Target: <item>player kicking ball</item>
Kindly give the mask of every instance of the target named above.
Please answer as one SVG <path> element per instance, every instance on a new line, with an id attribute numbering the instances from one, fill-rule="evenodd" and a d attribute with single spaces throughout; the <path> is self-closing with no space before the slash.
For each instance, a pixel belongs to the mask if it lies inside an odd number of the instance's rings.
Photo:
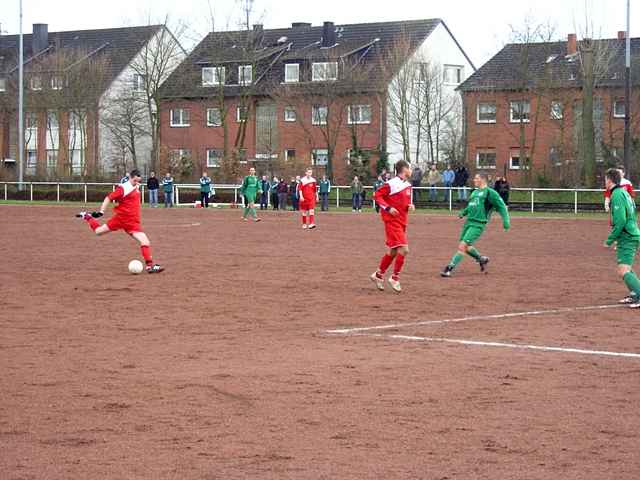
<path id="1" fill-rule="evenodd" d="M 462 260 L 466 254 L 473 258 L 479 265 L 481 272 L 486 272 L 486 268 L 489 262 L 489 258 L 481 255 L 473 245 L 477 242 L 484 232 L 491 218 L 492 211 L 496 209 L 502 218 L 504 230 L 508 231 L 510 227 L 510 220 L 508 210 L 498 192 L 488 186 L 488 178 L 486 174 L 478 173 L 473 180 L 475 188 L 466 207 L 459 214 L 460 218 L 467 217 L 460 236 L 458 250 L 441 273 L 441 277 L 450 277 L 457 266 Z"/>
<path id="2" fill-rule="evenodd" d="M 632 269 L 633 263 L 640 244 L 640 230 L 637 223 L 636 206 L 634 201 L 622 183 L 623 178 L 620 169 L 610 169 L 606 172 L 605 181 L 605 188 L 611 193 L 610 198 L 611 223 L 612 229 L 605 243 L 605 247 L 610 247 L 617 242 L 616 252 L 618 268 L 618 273 L 631 293 L 619 302 L 628 305 L 632 308 L 640 308 L 640 280 Z"/>
<path id="3" fill-rule="evenodd" d="M 146 264 L 146 272 L 151 273 L 161 273 L 165 268 L 153 263 L 151 252 L 150 242 L 146 234 L 142 231 L 140 223 L 141 213 L 141 198 L 139 188 L 141 177 L 139 170 L 132 170 L 127 181 L 117 186 L 113 192 L 106 196 L 101 205 L 99 211 L 90 213 L 83 211 L 75 215 L 86 221 L 92 230 L 99 236 L 106 234 L 113 231 L 122 230 L 139 242 L 142 255 Z M 96 219 L 102 217 L 111 202 L 118 203 L 114 208 L 114 214 L 103 226 Z"/>
<path id="4" fill-rule="evenodd" d="M 301 180 L 298 187 L 299 203 L 299 208 L 302 214 L 302 229 L 316 229 L 315 218 L 315 206 L 318 199 L 317 187 L 317 183 L 315 179 L 312 175 L 312 169 L 308 168 Z M 307 215 L 309 218 L 309 224 L 307 228 Z"/>
<path id="5" fill-rule="evenodd" d="M 380 206 L 381 218 L 384 224 L 385 230 L 386 246 L 390 249 L 382 258 L 378 270 L 369 277 L 379 290 L 385 290 L 385 274 L 388 268 L 394 263 L 393 272 L 388 282 L 394 292 L 398 293 L 402 292 L 399 277 L 409 250 L 406 232 L 408 221 L 408 212 L 415 209 L 412 200 L 412 187 L 409 181 L 412 171 L 408 162 L 401 160 L 395 164 L 397 176 L 387 182 L 374 193 L 374 201 Z"/>

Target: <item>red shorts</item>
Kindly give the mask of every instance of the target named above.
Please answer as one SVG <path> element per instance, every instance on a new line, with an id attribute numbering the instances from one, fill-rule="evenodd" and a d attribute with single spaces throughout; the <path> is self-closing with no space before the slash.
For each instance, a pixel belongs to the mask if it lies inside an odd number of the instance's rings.
<path id="1" fill-rule="evenodd" d="M 107 225 L 110 231 L 124 230 L 128 234 L 130 234 L 142 231 L 140 224 L 134 220 L 134 221 L 123 219 L 116 215 L 107 221 L 106 225 Z"/>
<path id="2" fill-rule="evenodd" d="M 300 202 L 299 206 L 299 210 L 304 211 L 306 211 L 315 209 L 316 204 L 316 200 L 314 199 L 312 200 L 308 200 Z"/>
<path id="3" fill-rule="evenodd" d="M 384 222 L 385 228 L 385 241 L 386 245 L 390 248 L 395 248 L 403 246 L 408 246 L 406 234 L 406 226 L 398 222 L 394 222 Z"/>

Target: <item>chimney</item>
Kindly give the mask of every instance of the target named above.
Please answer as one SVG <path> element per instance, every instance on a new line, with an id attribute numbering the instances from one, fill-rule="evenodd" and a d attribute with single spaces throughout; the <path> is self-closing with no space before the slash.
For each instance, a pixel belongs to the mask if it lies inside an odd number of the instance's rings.
<path id="1" fill-rule="evenodd" d="M 322 47 L 332 47 L 336 42 L 336 36 L 335 27 L 333 22 L 328 22 L 324 22 L 323 28 L 322 43 Z"/>
<path id="2" fill-rule="evenodd" d="M 261 24 L 254 24 L 253 27 L 253 39 L 254 47 L 257 47 L 261 45 L 263 41 L 264 36 L 264 32 L 263 25 Z"/>
<path id="3" fill-rule="evenodd" d="M 49 46 L 48 31 L 48 24 L 37 23 L 39 24 L 33 24 L 32 45 L 32 54 L 34 55 L 40 52 L 45 49 Z"/>
<path id="4" fill-rule="evenodd" d="M 311 23 L 303 22 L 293 22 L 292 24 L 292 28 L 300 28 L 311 27 Z"/>
<path id="5" fill-rule="evenodd" d="M 618 40 L 625 40 L 626 38 L 626 31 L 618 31 L 618 32 L 617 36 Z"/>
<path id="6" fill-rule="evenodd" d="M 576 34 L 573 33 L 568 35 L 567 46 L 567 55 L 572 55 L 577 53 L 577 38 Z"/>

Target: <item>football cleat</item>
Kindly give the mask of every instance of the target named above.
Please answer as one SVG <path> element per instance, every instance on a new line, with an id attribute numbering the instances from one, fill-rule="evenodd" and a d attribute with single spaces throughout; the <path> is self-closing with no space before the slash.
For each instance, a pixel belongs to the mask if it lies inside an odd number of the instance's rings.
<path id="1" fill-rule="evenodd" d="M 146 269 L 147 273 L 151 274 L 154 273 L 159 273 L 163 271 L 164 271 L 164 267 L 163 267 L 158 264 L 154 264 L 154 265 L 147 266 Z"/>
<path id="2" fill-rule="evenodd" d="M 481 256 L 478 261 L 478 263 L 480 267 L 480 271 L 486 273 L 486 268 L 490 260 L 489 257 L 483 256 Z"/>
<path id="3" fill-rule="evenodd" d="M 378 290 L 383 291 L 384 291 L 385 288 L 384 283 L 384 279 L 383 277 L 378 275 L 378 272 L 374 272 L 370 277 L 371 281 L 375 284 Z"/>
<path id="4" fill-rule="evenodd" d="M 620 304 L 627 304 L 632 305 L 630 304 L 635 304 L 639 303 L 638 298 L 635 296 L 630 294 L 617 302 Z"/>
<path id="5" fill-rule="evenodd" d="M 314 224 L 310 224 L 308 228 L 309 229 L 315 229 L 316 227 L 316 225 Z"/>
<path id="6" fill-rule="evenodd" d="M 390 285 L 394 292 L 399 293 L 402 291 L 401 285 L 399 279 L 395 278 L 394 280 L 393 276 L 388 279 L 389 286 Z"/>
<path id="7" fill-rule="evenodd" d="M 307 229 L 308 228 L 306 224 L 303 224 L 302 227 L 302 229 Z"/>
<path id="8" fill-rule="evenodd" d="M 81 218 L 84 219 L 89 215 L 88 212 L 84 211 L 81 211 L 75 215 L 77 218 Z"/>
<path id="9" fill-rule="evenodd" d="M 440 276 L 446 278 L 451 277 L 453 271 L 453 267 L 451 265 L 447 265 L 444 269 L 440 274 Z"/>
<path id="10" fill-rule="evenodd" d="M 634 309 L 640 309 L 640 303 L 632 303 L 628 305 L 629 308 Z"/>
<path id="11" fill-rule="evenodd" d="M 260 218 L 255 218 L 254 221 L 255 223 L 260 222 L 263 220 Z"/>

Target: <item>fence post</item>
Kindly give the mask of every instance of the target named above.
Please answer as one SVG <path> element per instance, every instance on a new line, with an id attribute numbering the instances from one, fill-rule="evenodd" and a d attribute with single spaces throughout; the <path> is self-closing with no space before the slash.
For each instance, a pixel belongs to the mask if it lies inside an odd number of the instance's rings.
<path id="1" fill-rule="evenodd" d="M 173 188 L 175 188 L 175 197 L 174 202 L 176 206 L 179 206 L 179 186 L 177 185 Z"/>
<path id="2" fill-rule="evenodd" d="M 238 201 L 238 190 L 237 186 L 234 186 L 234 203 L 237 207 Z"/>
<path id="3" fill-rule="evenodd" d="M 576 214 L 577 216 L 578 210 L 578 191 L 577 188 L 574 192 L 574 214 Z"/>
<path id="4" fill-rule="evenodd" d="M 33 184 L 34 183 L 30 182 L 30 202 L 33 202 Z"/>
<path id="5" fill-rule="evenodd" d="M 88 199 L 87 192 L 87 185 L 85 182 L 84 187 L 84 203 L 86 204 Z"/>
<path id="6" fill-rule="evenodd" d="M 57 191 L 56 200 L 59 204 L 60 200 L 60 183 L 57 183 Z"/>
<path id="7" fill-rule="evenodd" d="M 339 208 L 340 206 L 340 187 L 337 187 L 336 190 L 336 208 Z"/>
<path id="8" fill-rule="evenodd" d="M 531 189 L 531 211 L 533 214 L 534 210 L 534 191 L 535 190 Z"/>
<path id="9" fill-rule="evenodd" d="M 452 211 L 452 189 L 450 188 L 448 189 L 449 211 Z"/>
<path id="10" fill-rule="evenodd" d="M 144 199 L 144 185 L 139 186 L 141 187 L 141 203 L 143 206 L 145 202 Z"/>
<path id="11" fill-rule="evenodd" d="M 6 182 L 4 185 L 4 200 L 7 201 L 8 199 L 8 185 Z"/>

